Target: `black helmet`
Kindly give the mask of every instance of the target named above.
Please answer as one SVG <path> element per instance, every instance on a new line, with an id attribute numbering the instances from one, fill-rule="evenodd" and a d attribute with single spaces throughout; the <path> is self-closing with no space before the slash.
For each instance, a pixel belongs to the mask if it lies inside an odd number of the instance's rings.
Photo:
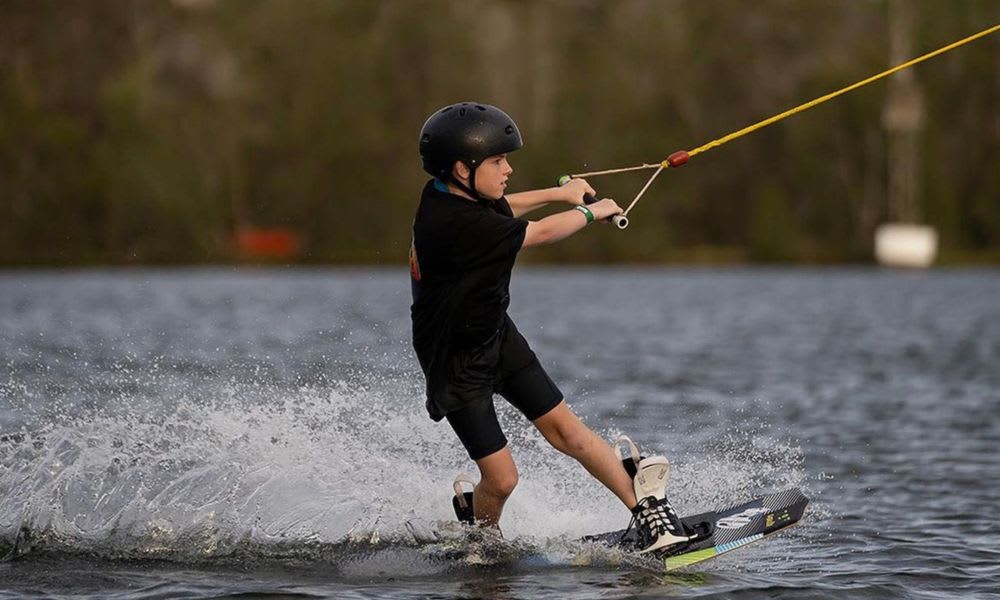
<path id="1" fill-rule="evenodd" d="M 430 116 L 421 129 L 419 147 L 424 170 L 431 175 L 446 181 L 451 180 L 476 197 L 474 182 L 475 170 L 486 157 L 512 152 L 524 146 L 520 133 L 511 117 L 495 106 L 470 102 L 465 102 L 444 107 Z M 452 171 L 455 161 L 460 161 L 470 168 L 470 190 L 452 178 Z"/>

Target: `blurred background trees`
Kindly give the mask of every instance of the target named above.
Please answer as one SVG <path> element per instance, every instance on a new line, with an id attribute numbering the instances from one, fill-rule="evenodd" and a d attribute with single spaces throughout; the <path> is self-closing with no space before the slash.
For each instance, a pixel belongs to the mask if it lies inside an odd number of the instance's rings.
<path id="1" fill-rule="evenodd" d="M 561 173 L 653 162 L 676 150 L 695 146 L 882 70 L 890 63 L 889 13 L 886 1 L 790 0 L 685 2 L 681 0 L 420 0 L 94 0 L 83 3 L 6 0 L 0 10 L 0 264 L 176 263 L 239 260 L 241 232 L 264 229 L 290 233 L 299 238 L 283 261 L 405 263 L 410 223 L 423 180 L 416 149 L 417 132 L 427 116 L 441 105 L 469 99 L 498 104 L 519 121 L 527 146 L 514 155 L 514 190 L 551 185 Z M 531 260 L 626 261 L 868 261 L 874 228 L 887 217 L 887 141 L 881 118 L 888 88 L 882 81 L 696 158 L 688 167 L 663 174 L 634 212 L 629 231 L 602 230 L 530 254 Z M 1000 35 L 994 35 L 916 67 L 926 114 L 920 137 L 919 214 L 940 231 L 945 261 L 1000 261 Z M 1000 4 L 992 0 L 911 1 L 917 55 L 1000 22 Z M 592 179 L 600 192 L 626 202 L 639 190 L 644 173 Z"/>

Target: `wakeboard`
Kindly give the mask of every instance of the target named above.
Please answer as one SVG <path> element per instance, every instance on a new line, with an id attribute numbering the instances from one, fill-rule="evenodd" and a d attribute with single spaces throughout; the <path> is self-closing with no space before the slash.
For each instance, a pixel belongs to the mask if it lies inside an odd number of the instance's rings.
<path id="1" fill-rule="evenodd" d="M 671 571 L 710 559 L 760 540 L 799 522 L 803 516 L 809 500 L 798 488 L 790 488 L 779 492 L 757 497 L 751 500 L 703 513 L 681 518 L 692 540 L 650 553 L 650 555 L 663 562 L 665 570 Z M 628 551 L 637 551 L 638 536 L 635 528 L 594 535 L 586 536 L 582 540 Z"/>
<path id="2" fill-rule="evenodd" d="M 803 516 L 809 500 L 797 487 L 754 498 L 748 501 L 727 506 L 708 512 L 682 517 L 685 528 L 691 540 L 648 554 L 662 563 L 666 571 L 672 571 L 714 558 L 765 538 L 799 522 Z M 628 552 L 638 552 L 638 535 L 635 529 L 630 529 L 585 536 L 582 541 L 598 544 Z M 458 520 L 469 525 L 473 523 L 473 492 L 462 492 L 461 483 L 472 483 L 471 478 L 462 475 L 456 482 L 453 506 Z"/>

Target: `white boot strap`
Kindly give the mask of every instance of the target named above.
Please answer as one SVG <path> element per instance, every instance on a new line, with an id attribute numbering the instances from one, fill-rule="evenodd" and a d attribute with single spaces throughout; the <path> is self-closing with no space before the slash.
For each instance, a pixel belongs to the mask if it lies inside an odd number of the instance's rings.
<path id="1" fill-rule="evenodd" d="M 620 461 L 624 459 L 621 452 L 621 446 L 626 443 L 628 444 L 631 459 L 637 468 L 640 460 L 640 454 L 637 446 L 626 434 L 620 434 L 614 442 L 615 454 Z"/>
<path id="2" fill-rule="evenodd" d="M 475 486 L 475 482 L 472 478 L 472 476 L 465 473 L 461 473 L 454 479 L 453 488 L 458 501 L 459 506 L 466 509 L 467 505 L 462 487 L 463 482 L 474 488 Z"/>

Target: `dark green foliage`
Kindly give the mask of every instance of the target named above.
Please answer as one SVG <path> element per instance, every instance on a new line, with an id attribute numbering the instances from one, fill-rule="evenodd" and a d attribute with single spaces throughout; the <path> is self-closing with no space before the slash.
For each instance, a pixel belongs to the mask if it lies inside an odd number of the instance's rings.
<path id="1" fill-rule="evenodd" d="M 788 199 L 780 187 L 772 184 L 764 184 L 754 198 L 748 229 L 749 254 L 752 259 L 763 262 L 784 262 L 793 261 L 798 258 L 797 237 L 797 224 L 789 205 Z"/>
<path id="2" fill-rule="evenodd" d="M 688 149 L 882 70 L 888 63 L 886 8 L 883 2 L 622 0 L 614 2 L 483 0 L 174 0 L 99 0 L 77 3 L 12 0 L 0 5 L 0 233 L 0 264 L 33 264 L 232 261 L 231 236 L 240 227 L 285 227 L 302 235 L 302 261 L 404 263 L 413 211 L 422 182 L 416 135 L 429 112 L 448 103 L 474 98 L 501 106 L 519 122 L 527 146 L 512 156 L 515 190 L 552 185 L 562 173 L 658 161 L 674 150 Z M 636 209 L 627 233 L 605 228 L 526 255 L 527 260 L 632 261 L 716 260 L 819 261 L 867 260 L 874 228 L 886 218 L 886 142 L 881 122 L 886 83 L 880 82 L 693 159 L 689 166 L 664 173 Z M 1000 257 L 1000 35 L 994 35 L 915 68 L 927 108 L 921 142 L 920 213 L 940 230 L 947 257 Z M 916 47 L 925 52 L 1000 22 L 1000 4 L 992 0 L 915 1 L 921 10 Z M 627 204 L 648 175 L 644 173 L 591 179 L 600 192 Z"/>

